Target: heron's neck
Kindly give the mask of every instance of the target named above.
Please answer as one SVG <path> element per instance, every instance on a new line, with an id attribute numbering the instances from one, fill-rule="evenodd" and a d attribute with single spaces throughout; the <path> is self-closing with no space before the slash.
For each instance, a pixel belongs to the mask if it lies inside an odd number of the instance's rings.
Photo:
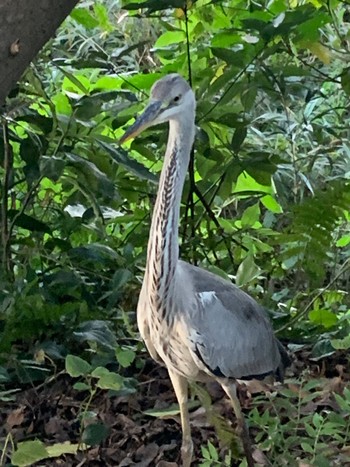
<path id="1" fill-rule="evenodd" d="M 160 178 L 160 182 L 152 219 L 148 249 L 148 259 L 146 275 L 149 293 L 158 305 L 167 299 L 171 288 L 179 256 L 178 231 L 181 197 L 189 162 L 191 149 L 194 137 L 194 114 L 185 116 L 185 120 L 171 120 L 169 124 L 169 134 L 164 163 Z"/>

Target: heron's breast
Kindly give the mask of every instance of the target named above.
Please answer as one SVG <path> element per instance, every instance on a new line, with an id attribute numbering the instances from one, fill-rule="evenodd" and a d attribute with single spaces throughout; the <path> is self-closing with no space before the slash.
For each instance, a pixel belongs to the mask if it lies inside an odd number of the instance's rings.
<path id="1" fill-rule="evenodd" d="M 151 341 L 157 352 L 162 359 L 166 366 L 171 368 L 186 377 L 186 378 L 196 380 L 201 379 L 199 375 L 200 371 L 193 358 L 190 351 L 187 331 L 180 318 L 174 318 L 171 322 L 169 321 L 159 319 L 159 315 L 155 317 L 150 315 L 149 328 Z"/>

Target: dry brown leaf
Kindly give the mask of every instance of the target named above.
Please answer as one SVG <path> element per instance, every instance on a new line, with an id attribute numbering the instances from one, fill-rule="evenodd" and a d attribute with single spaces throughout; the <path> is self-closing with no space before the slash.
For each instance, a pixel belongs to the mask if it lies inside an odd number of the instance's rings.
<path id="1" fill-rule="evenodd" d="M 134 463 L 131 458 L 124 458 L 118 465 L 118 467 L 127 467 L 131 465 L 134 466 Z"/>
<path id="2" fill-rule="evenodd" d="M 24 415 L 25 409 L 25 405 L 24 407 L 23 405 L 18 408 L 12 411 L 7 417 L 6 424 L 9 431 L 11 431 L 14 426 L 18 426 L 22 424 L 23 423 L 25 414 Z"/>
<path id="3" fill-rule="evenodd" d="M 327 382 L 325 389 L 329 391 L 330 392 L 335 392 L 341 395 L 345 386 L 345 382 L 343 380 L 341 376 L 336 376 L 338 377 L 334 377 Z"/>
<path id="4" fill-rule="evenodd" d="M 263 452 L 259 449 L 254 449 L 253 454 L 252 453 L 254 461 L 259 465 L 263 466 L 267 466 L 271 465 L 269 461 Z"/>
<path id="5" fill-rule="evenodd" d="M 155 443 L 151 443 L 149 444 L 144 446 L 140 446 L 137 450 L 135 454 L 135 459 L 141 461 L 134 463 L 135 467 L 147 467 L 151 465 L 156 457 L 159 451 L 159 446 Z"/>
<path id="6" fill-rule="evenodd" d="M 291 383 L 290 383 L 286 386 L 288 386 L 289 390 L 302 398 L 307 396 L 308 394 L 309 396 L 309 392 L 306 391 L 301 388 L 300 385 L 295 384 Z"/>

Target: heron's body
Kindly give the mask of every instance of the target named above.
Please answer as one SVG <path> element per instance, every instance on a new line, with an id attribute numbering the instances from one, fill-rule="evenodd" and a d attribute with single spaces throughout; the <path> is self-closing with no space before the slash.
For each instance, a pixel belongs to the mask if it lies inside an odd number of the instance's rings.
<path id="1" fill-rule="evenodd" d="M 159 300 L 158 304 L 153 304 L 149 295 L 149 288 L 146 275 L 141 292 L 138 308 L 138 327 L 152 357 L 190 380 L 204 381 L 211 377 L 217 377 L 247 380 L 254 378 L 260 379 L 270 374 L 279 374 L 281 363 L 280 349 L 264 312 L 250 296 L 229 282 L 205 270 L 179 260 L 167 294 L 170 299 Z"/>
<path id="2" fill-rule="evenodd" d="M 236 415 L 244 425 L 238 401 L 235 394 L 234 379 L 262 378 L 270 374 L 283 375 L 284 351 L 274 335 L 270 324 L 262 308 L 248 295 L 230 282 L 202 269 L 179 260 L 178 249 L 178 228 L 181 197 L 195 132 L 195 99 L 191 88 L 179 75 L 173 74 L 162 79 L 153 86 L 151 103 L 144 113 L 126 133 L 122 140 L 126 140 L 146 127 L 164 121 L 169 121 L 169 135 L 166 153 L 153 215 L 148 246 L 146 270 L 137 309 L 139 330 L 152 357 L 167 366 L 180 405 L 183 434 L 182 456 L 184 467 L 191 465 L 192 445 L 187 407 L 187 380 L 205 381 L 213 378 L 220 383 L 231 399 Z M 254 464 L 246 442 L 245 449 L 249 467 Z"/>

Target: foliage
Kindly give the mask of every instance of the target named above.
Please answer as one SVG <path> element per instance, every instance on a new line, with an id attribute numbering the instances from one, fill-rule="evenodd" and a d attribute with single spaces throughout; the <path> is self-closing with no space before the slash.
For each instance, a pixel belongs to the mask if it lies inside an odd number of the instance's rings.
<path id="1" fill-rule="evenodd" d="M 70 353 L 86 360 L 88 351 L 93 357 L 80 382 L 91 395 L 107 375 L 96 379 L 92 372 L 110 365 L 122 379 L 130 367 L 143 365 L 135 356 L 140 347 L 135 332 L 135 307 L 145 262 L 149 223 L 166 139 L 163 126 L 145 133 L 125 149 L 116 144 L 124 129 L 141 109 L 153 83 L 162 75 L 175 71 L 189 78 L 197 97 L 197 127 L 194 158 L 182 201 L 181 256 L 221 275 L 232 278 L 271 310 L 274 326 L 286 340 L 312 343 L 315 358 L 350 347 L 349 282 L 350 211 L 348 126 L 350 85 L 349 60 L 350 7 L 341 1 L 273 2 L 157 0 L 93 2 L 87 0 L 80 2 L 55 37 L 36 59 L 8 100 L 2 117 L 0 153 L 1 199 L 0 384 L 4 384 L 4 398 L 18 385 L 43 380 L 71 361 Z M 209 444 L 202 456 L 215 460 Z M 66 367 L 69 374 L 74 377 L 73 367 Z M 323 419 L 322 427 L 334 422 Z"/>
<path id="2" fill-rule="evenodd" d="M 53 447 L 46 447 L 41 441 L 37 440 L 31 441 L 25 441 L 19 444 L 18 448 L 13 454 L 11 459 L 12 465 L 21 467 L 33 465 L 33 463 L 43 460 L 43 459 L 59 457 L 64 454 L 75 454 L 78 449 L 78 445 L 73 445 L 69 443 L 58 443 Z"/>
<path id="3" fill-rule="evenodd" d="M 303 462 L 322 467 L 332 465 L 341 462 L 343 451 L 345 460 L 347 456 L 346 449 L 349 442 L 350 412 L 350 392 L 345 387 L 343 397 L 335 392 L 333 396 L 324 381 L 315 379 L 310 381 L 291 381 L 288 389 L 283 389 L 280 396 L 271 395 L 269 404 L 263 399 L 264 406 L 261 405 L 262 400 L 258 397 L 253 401 L 256 406 L 250 413 L 250 419 L 259 429 L 256 440 L 262 450 L 267 452 L 274 461 L 273 465 L 298 465 L 297 460 L 302 458 Z M 340 411 L 329 411 L 326 406 L 332 404 L 333 399 Z M 310 410 L 312 406 L 315 410 Z"/>

